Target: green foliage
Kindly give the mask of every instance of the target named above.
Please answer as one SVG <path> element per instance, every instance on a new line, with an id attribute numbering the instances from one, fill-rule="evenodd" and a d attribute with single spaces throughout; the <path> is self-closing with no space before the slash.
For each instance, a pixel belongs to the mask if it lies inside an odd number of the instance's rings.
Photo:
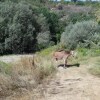
<path id="1" fill-rule="evenodd" d="M 62 27 L 60 20 L 59 22 L 59 18 L 57 14 L 53 12 L 51 12 L 47 9 L 44 7 L 40 7 L 40 8 L 35 10 L 36 13 L 40 13 L 41 14 L 42 13 L 45 17 L 48 24 L 49 29 L 50 31 L 51 41 L 55 41 L 53 42 L 57 43 L 57 36 L 60 32 L 61 35 L 62 28 L 61 25 Z"/>
<path id="2" fill-rule="evenodd" d="M 38 6 L 34 3 L 32 6 L 31 4 L 26 2 L 27 1 L 18 0 L 18 2 L 10 2 L 12 1 L 4 2 L 0 3 L 0 54 L 13 53 L 27 53 L 42 49 L 49 46 L 48 44 L 52 45 L 53 44 L 57 43 L 57 39 L 61 38 L 60 37 L 60 35 L 56 35 L 61 33 L 61 28 L 57 14 L 54 13 L 49 11 L 46 7 L 41 6 L 41 7 Z M 41 3 L 42 1 L 40 0 L 39 2 Z M 28 2 L 32 2 L 31 0 Z M 36 0 L 35 2 L 37 2 Z"/>
<path id="3" fill-rule="evenodd" d="M 40 50 L 42 47 L 42 49 L 49 46 L 48 43 L 49 45 L 50 38 L 48 30 L 47 32 L 41 33 L 38 34 L 37 39 L 39 46 Z"/>
<path id="4" fill-rule="evenodd" d="M 8 2 L 10 3 L 6 2 L 4 3 L 0 3 L 0 54 L 4 53 L 5 51 L 5 45 L 4 41 L 5 43 L 5 38 L 7 38 L 8 34 L 8 23 L 11 23 L 12 21 L 13 16 L 15 13 L 14 12 L 15 10 L 14 3 Z"/>
<path id="5" fill-rule="evenodd" d="M 60 11 L 59 12 L 57 8 L 55 11 L 51 11 L 51 10 L 47 8 L 51 8 L 53 5 L 46 5 L 50 1 L 46 0 L 9 0 L 5 1 L 0 2 L 0 54 L 15 53 L 27 53 L 36 51 L 42 49 L 51 45 L 57 44 L 60 40 L 61 34 L 64 30 L 65 26 L 70 24 L 70 23 L 74 24 L 85 20 L 93 19 L 94 17 L 91 11 L 91 8 L 83 6 L 82 7 L 70 5 L 71 6 L 66 7 Z M 99 44 L 100 46 L 100 42 L 98 42 L 99 38 L 99 36 L 98 32 L 95 32 L 95 36 L 91 39 L 91 43 L 86 39 L 84 44 L 83 42 L 79 42 L 77 46 L 87 47 L 88 45 L 86 44 L 92 44 L 92 48 L 94 47 L 98 47 Z M 71 44 L 69 48 L 75 48 L 76 46 L 76 45 L 73 40 L 74 46 Z M 61 41 L 65 41 L 64 43 L 66 43 L 66 39 L 65 35 L 63 40 Z M 61 47 L 65 47 L 67 45 L 63 44 L 62 43 L 63 46 Z M 55 3 L 54 5 L 55 7 L 57 7 Z M 75 25 L 72 25 L 72 29 L 73 27 Z M 69 33 L 71 32 L 73 31 L 69 31 Z M 73 28 L 76 30 L 78 29 Z M 65 9 L 68 8 L 68 10 Z M 68 16 L 67 17 L 67 18 L 64 17 Z M 81 31 L 82 32 L 84 29 Z M 72 8 L 73 6 L 73 10 Z M 75 10 L 74 8 L 75 6 Z"/>
<path id="6" fill-rule="evenodd" d="M 78 47 L 92 48 L 94 48 L 92 47 L 97 48 L 95 47 L 100 48 L 100 31 L 99 29 L 100 27 L 96 22 L 92 21 L 82 21 L 84 22 L 79 22 L 74 25 L 75 24 L 71 25 L 70 25 L 67 27 L 66 28 L 65 32 L 62 34 L 61 39 L 61 44 L 70 49 L 74 49 Z"/>
<path id="7" fill-rule="evenodd" d="M 44 49 L 42 48 L 48 47 L 48 45 L 50 41 L 50 37 L 49 24 L 47 24 L 47 20 L 45 16 L 42 14 L 40 14 L 36 19 L 38 24 L 41 26 L 40 31 L 37 36 L 37 41 L 39 49 Z"/>
<path id="8" fill-rule="evenodd" d="M 33 15 L 33 13 L 32 9 L 30 5 L 26 4 L 23 2 L 16 4 L 9 2 L 6 3 L 2 3 L 4 4 L 0 6 L 2 7 L 0 11 L 1 12 L 1 16 L 4 20 L 5 25 L 5 28 L 4 28 L 2 34 L 3 32 L 4 37 L 3 35 L 4 40 L 3 38 L 2 42 L 5 43 L 5 50 L 10 51 L 13 53 L 16 53 L 29 52 L 34 49 L 30 47 L 34 47 L 33 40 L 34 42 L 34 37 L 36 33 L 34 32 L 35 30 L 35 22 L 34 24 L 35 19 Z M 3 26 L 4 27 L 2 24 L 1 26 Z M 2 27 L 1 28 L 2 30 Z"/>

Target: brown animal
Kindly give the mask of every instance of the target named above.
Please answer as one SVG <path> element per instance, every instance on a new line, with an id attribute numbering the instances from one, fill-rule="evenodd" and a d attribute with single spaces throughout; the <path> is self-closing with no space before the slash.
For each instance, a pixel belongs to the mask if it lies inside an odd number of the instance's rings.
<path id="1" fill-rule="evenodd" d="M 67 63 L 67 59 L 71 56 L 74 56 L 74 51 L 67 51 L 62 50 L 54 52 L 53 57 L 56 61 L 61 60 L 63 59 L 64 61 L 64 68 Z"/>

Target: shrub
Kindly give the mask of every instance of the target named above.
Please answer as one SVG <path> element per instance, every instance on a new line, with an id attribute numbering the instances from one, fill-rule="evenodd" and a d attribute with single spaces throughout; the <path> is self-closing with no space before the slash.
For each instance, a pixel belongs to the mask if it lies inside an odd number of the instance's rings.
<path id="1" fill-rule="evenodd" d="M 50 40 L 50 36 L 49 32 L 45 32 L 43 33 L 39 33 L 37 37 L 37 38 L 39 49 L 42 49 L 49 46 L 50 45 L 48 45 Z"/>
<path id="2" fill-rule="evenodd" d="M 39 49 L 44 49 L 42 48 L 48 47 L 49 42 L 50 44 L 50 38 L 51 40 L 50 36 L 49 25 L 47 23 L 46 17 L 42 14 L 40 14 L 37 19 L 38 24 L 42 25 L 41 26 L 41 32 L 38 33 L 37 37 L 37 41 Z"/>
<path id="3" fill-rule="evenodd" d="M 82 47 L 89 48 L 98 47 L 98 48 L 100 47 L 99 42 L 100 44 L 100 29 L 99 31 L 100 26 L 98 25 L 99 24 L 93 21 L 85 21 L 81 22 L 77 22 L 76 24 L 70 25 L 67 27 L 66 28 L 65 33 L 64 31 L 61 37 L 61 44 L 70 49 L 74 49 L 78 47 Z"/>
<path id="4" fill-rule="evenodd" d="M 42 13 L 45 17 L 48 24 L 48 25 L 50 32 L 51 39 L 50 40 L 55 42 L 56 43 L 57 43 L 57 39 L 56 35 L 60 33 L 61 35 L 63 25 L 62 27 L 61 25 L 61 21 L 59 21 L 59 18 L 57 14 L 53 12 L 51 12 L 47 9 L 44 7 L 40 7 L 40 8 L 35 10 L 36 12 L 41 14 Z"/>

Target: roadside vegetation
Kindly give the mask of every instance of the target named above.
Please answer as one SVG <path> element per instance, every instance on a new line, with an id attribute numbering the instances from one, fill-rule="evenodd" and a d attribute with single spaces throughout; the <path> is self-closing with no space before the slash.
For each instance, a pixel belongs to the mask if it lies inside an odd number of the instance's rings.
<path id="1" fill-rule="evenodd" d="M 38 85 L 45 84 L 50 80 L 53 75 L 55 75 L 56 71 L 56 68 L 54 66 L 52 61 L 48 58 L 43 58 L 39 56 L 35 56 L 35 58 L 33 57 L 22 57 L 19 61 L 12 64 L 7 64 L 3 62 L 0 62 L 0 98 L 5 98 L 9 96 L 14 95 L 15 91 L 17 94 L 18 95 L 23 95 L 23 92 L 27 91 L 27 93 L 38 87 Z"/>

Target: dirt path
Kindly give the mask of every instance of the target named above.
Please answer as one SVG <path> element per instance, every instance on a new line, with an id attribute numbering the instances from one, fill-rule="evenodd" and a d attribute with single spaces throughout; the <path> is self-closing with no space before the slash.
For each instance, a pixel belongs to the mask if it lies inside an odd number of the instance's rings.
<path id="1" fill-rule="evenodd" d="M 47 86 L 47 88 L 45 94 L 45 99 L 43 100 L 100 100 L 100 78 L 99 78 L 95 76 L 91 76 L 93 75 L 89 74 L 88 70 L 87 70 L 90 65 L 88 63 L 87 67 L 86 65 L 82 65 L 79 67 L 72 67 L 65 69 L 60 68 L 59 67 L 58 72 L 55 79 L 50 82 Z"/>

